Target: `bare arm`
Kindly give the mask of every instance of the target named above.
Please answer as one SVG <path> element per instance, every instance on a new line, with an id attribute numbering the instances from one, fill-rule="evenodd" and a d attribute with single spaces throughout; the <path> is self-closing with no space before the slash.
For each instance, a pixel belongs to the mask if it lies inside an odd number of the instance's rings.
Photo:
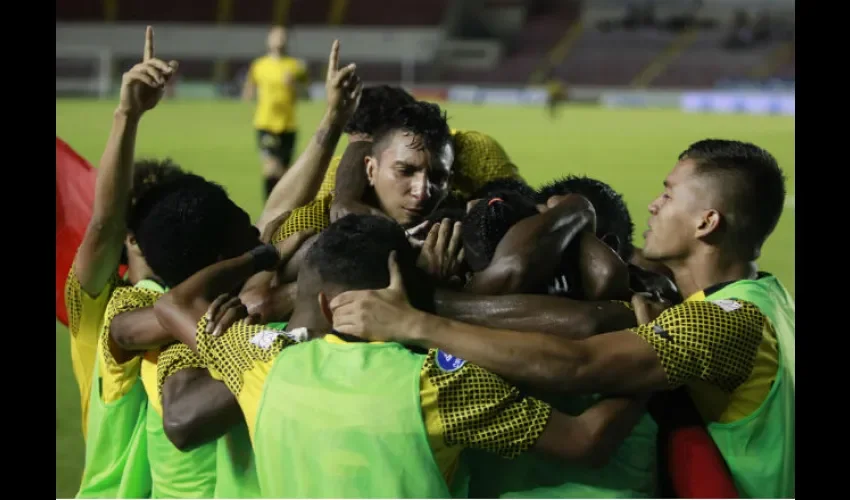
<path id="1" fill-rule="evenodd" d="M 553 410 L 549 422 L 531 451 L 540 453 L 567 460 L 575 460 L 584 462 L 593 467 L 603 467 L 629 434 L 645 412 L 645 397 L 637 398 L 617 398 L 604 400 L 594 405 L 578 416 L 574 417 Z"/>
<path id="2" fill-rule="evenodd" d="M 163 427 L 167 437 L 180 451 L 188 451 L 223 436 L 228 430 L 244 418 L 235 397 L 223 382 L 214 380 L 205 369 L 195 368 L 187 368 L 177 372 L 167 378 L 162 387 Z"/>
<path id="3" fill-rule="evenodd" d="M 258 269 L 253 254 L 247 253 L 241 256 L 219 262 L 201 270 L 162 296 L 156 303 L 154 307 L 157 319 L 165 330 L 171 333 L 176 340 L 196 350 L 197 323 L 206 312 L 213 300 L 220 295 L 241 287 L 247 279 L 262 269 Z"/>
<path id="4" fill-rule="evenodd" d="M 135 143 L 140 117 L 117 109 L 113 116 L 113 121 L 106 147 L 102 156 L 97 176 L 93 213 L 80 246 L 75 257 L 74 266 L 83 291 L 91 296 L 98 296 L 118 267 L 126 233 L 126 223 L 132 179 Z"/>
<path id="5" fill-rule="evenodd" d="M 573 195 L 552 209 L 540 214 L 522 220 L 513 226 L 499 243 L 489 267 L 474 275 L 465 289 L 473 293 L 496 294 L 528 292 L 536 287 L 542 286 L 555 275 L 555 271 L 561 262 L 561 256 L 567 248 L 582 231 L 587 230 L 593 231 L 595 227 L 595 213 L 591 204 L 581 196 Z"/>
<path id="6" fill-rule="evenodd" d="M 267 245 L 259 255 L 253 251 L 209 266 L 196 273 L 163 295 L 156 303 L 154 309 L 158 320 L 164 329 L 172 334 L 175 339 L 196 350 L 196 330 L 199 319 L 205 315 L 210 305 L 218 296 L 240 290 L 249 278 L 258 273 L 275 269 L 289 260 L 307 238 L 312 235 L 308 232 L 302 232 L 294 235 L 283 242 L 279 250 Z"/>
<path id="7" fill-rule="evenodd" d="M 509 379 L 523 382 L 544 389 L 558 392 L 628 394 L 644 393 L 671 388 L 660 360 L 651 345 L 629 330 L 597 335 L 581 341 L 573 341 L 543 333 L 491 329 L 417 312 L 422 318 L 411 323 L 408 333 L 412 342 L 427 347 L 443 350 Z"/>
<path id="8" fill-rule="evenodd" d="M 126 232 L 126 222 L 132 184 L 134 153 L 138 124 L 143 113 L 157 105 L 164 92 L 164 86 L 173 75 L 178 65 L 175 61 L 167 63 L 154 58 L 153 29 L 147 27 L 143 61 L 129 70 L 122 78 L 119 104 L 113 115 L 113 121 L 106 147 L 100 161 L 96 183 L 93 214 L 75 258 L 74 265 L 82 290 L 92 297 L 98 296 L 118 268 Z"/>
<path id="9" fill-rule="evenodd" d="M 115 316 L 112 321 L 110 334 L 117 346 L 126 351 L 144 351 L 156 348 L 173 341 L 172 335 L 161 327 L 155 315 L 153 306 L 131 311 L 123 312 Z"/>
<path id="10" fill-rule="evenodd" d="M 538 295 L 479 295 L 438 289 L 436 296 L 437 315 L 444 317 L 489 328 L 501 328 L 524 332 L 541 332 L 571 339 L 583 339 L 595 334 L 628 328 L 637 324 L 634 313 L 623 303 L 604 301 L 595 302 L 570 300 L 566 298 Z"/>

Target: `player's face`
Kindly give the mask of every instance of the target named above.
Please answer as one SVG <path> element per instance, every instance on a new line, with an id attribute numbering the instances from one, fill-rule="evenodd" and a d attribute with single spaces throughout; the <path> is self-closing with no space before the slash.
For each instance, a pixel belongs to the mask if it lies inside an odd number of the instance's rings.
<path id="1" fill-rule="evenodd" d="M 380 207 L 384 212 L 402 225 L 407 227 L 422 221 L 447 194 L 451 166 L 453 159 L 453 151 L 448 144 L 439 154 L 433 154 L 423 148 L 421 140 L 399 130 L 379 157 L 367 157 L 366 161 L 367 175 L 370 185 L 374 187 Z"/>
<path id="2" fill-rule="evenodd" d="M 664 182 L 664 190 L 649 206 L 648 230 L 644 233 L 645 241 L 643 256 L 648 259 L 658 261 L 678 259 L 686 256 L 696 239 L 696 234 L 702 220 L 702 215 L 705 208 L 703 200 L 706 187 L 699 182 L 703 179 L 696 173 L 694 161 L 686 159 L 678 162 Z"/>
<path id="3" fill-rule="evenodd" d="M 275 51 L 281 51 L 286 44 L 287 38 L 286 31 L 280 28 L 273 28 L 269 33 L 267 40 L 267 45 L 270 50 Z"/>

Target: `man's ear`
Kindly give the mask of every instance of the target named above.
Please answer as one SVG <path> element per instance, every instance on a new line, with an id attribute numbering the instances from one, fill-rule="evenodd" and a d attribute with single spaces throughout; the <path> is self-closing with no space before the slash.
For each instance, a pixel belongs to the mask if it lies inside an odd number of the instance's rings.
<path id="1" fill-rule="evenodd" d="M 700 239 L 704 239 L 717 232 L 721 225 L 722 217 L 718 211 L 714 209 L 710 209 L 702 212 L 700 218 L 697 222 L 697 226 L 695 236 Z"/>
<path id="2" fill-rule="evenodd" d="M 377 173 L 377 158 L 373 156 L 369 155 L 364 158 L 367 179 L 370 186 L 374 186 L 375 182 L 375 177 Z"/>
<path id="3" fill-rule="evenodd" d="M 329 305 L 329 301 L 330 302 L 324 292 L 320 292 L 317 298 L 322 313 L 328 322 L 329 324 L 333 325 L 333 315 Z"/>

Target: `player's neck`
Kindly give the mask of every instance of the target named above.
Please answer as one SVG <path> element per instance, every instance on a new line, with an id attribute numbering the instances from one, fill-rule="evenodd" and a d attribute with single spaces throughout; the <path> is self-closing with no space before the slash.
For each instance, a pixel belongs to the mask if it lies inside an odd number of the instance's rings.
<path id="1" fill-rule="evenodd" d="M 284 57 L 286 51 L 282 50 L 270 50 L 267 54 L 267 56 L 271 58 L 278 59 Z"/>
<path id="2" fill-rule="evenodd" d="M 324 332 L 328 332 L 332 327 L 322 313 L 319 307 L 302 303 L 296 303 L 293 313 L 287 325 L 287 331 L 299 328 L 306 328 L 310 331 Z"/>
<path id="3" fill-rule="evenodd" d="M 675 282 L 684 298 L 718 284 L 745 279 L 754 279 L 757 274 L 757 267 L 755 262 L 730 255 L 719 250 L 714 247 L 709 247 L 678 262 L 666 263 L 673 272 Z"/>

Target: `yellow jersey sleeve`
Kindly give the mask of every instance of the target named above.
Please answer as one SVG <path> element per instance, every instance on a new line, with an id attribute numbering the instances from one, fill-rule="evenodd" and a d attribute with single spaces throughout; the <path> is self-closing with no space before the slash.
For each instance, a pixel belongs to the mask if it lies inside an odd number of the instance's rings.
<path id="1" fill-rule="evenodd" d="M 659 357 L 669 382 L 675 387 L 692 382 L 705 382 L 730 393 L 748 380 L 754 366 L 757 352 L 762 341 L 766 318 L 753 303 L 736 300 L 719 301 L 687 301 L 666 310 L 655 321 L 631 329 L 651 345 Z"/>
<path id="2" fill-rule="evenodd" d="M 94 366 L 97 355 L 98 340 L 107 304 L 115 287 L 119 285 L 120 280 L 117 274 L 110 279 L 97 297 L 90 296 L 82 288 L 74 266 L 72 265 L 65 283 L 64 297 L 68 318 L 68 328 L 70 335 L 70 341 L 72 369 L 79 388 L 81 411 L 81 421 L 83 425 L 83 438 L 87 436 L 87 416 Z"/>
<path id="3" fill-rule="evenodd" d="M 480 132 L 472 131 L 454 131 L 453 136 L 455 155 L 452 183 L 453 190 L 462 197 L 467 198 L 489 181 L 505 178 L 521 179 L 518 169 L 512 162 L 500 144 L 490 136 Z"/>
<path id="4" fill-rule="evenodd" d="M 140 376 L 141 356 L 136 356 L 124 363 L 118 363 L 114 358 L 110 348 L 111 323 L 116 316 L 122 313 L 153 306 L 161 294 L 150 290 L 129 286 L 116 288 L 106 308 L 100 342 L 100 348 L 102 367 L 101 373 L 102 383 L 102 397 L 105 403 L 115 402 L 129 392 L 136 380 Z"/>
<path id="5" fill-rule="evenodd" d="M 178 342 L 169 345 L 165 347 L 160 351 L 157 362 L 157 393 L 161 402 L 162 396 L 162 389 L 164 384 L 168 377 L 184 369 L 197 368 L 206 368 L 206 364 L 201 357 L 194 351 L 183 343 Z"/>
<path id="6" fill-rule="evenodd" d="M 444 477 L 450 480 L 459 453 L 465 448 L 476 448 L 508 458 L 513 458 L 531 448 L 541 435 L 550 417 L 552 409 L 550 405 L 534 398 L 524 396 L 519 390 L 500 377 L 477 366 L 460 361 L 463 365 L 457 368 L 457 363 L 447 369 L 442 367 L 437 357 L 451 358 L 432 349 L 422 366 L 420 391 L 423 414 L 431 446 Z"/>
<path id="7" fill-rule="evenodd" d="M 307 204 L 292 211 L 290 215 L 275 233 L 271 240 L 273 244 L 279 243 L 297 232 L 309 229 L 314 229 L 318 231 L 322 231 L 330 225 L 330 209 L 333 198 L 333 194 L 328 194 L 323 197 L 315 199 Z"/>
<path id="8" fill-rule="evenodd" d="M 309 74 L 307 66 L 304 61 L 299 59 L 295 59 L 295 71 L 297 80 L 302 83 L 306 83 L 309 79 Z"/>
<path id="9" fill-rule="evenodd" d="M 320 199 L 332 194 L 335 189 L 336 175 L 342 156 L 334 156 L 331 160 L 317 195 L 315 199 Z"/>
<path id="10" fill-rule="evenodd" d="M 207 320 L 204 316 L 198 324 L 197 335 L 197 351 L 213 378 L 223 381 L 235 396 L 243 412 L 252 438 L 258 409 L 265 381 L 278 354 L 286 347 L 297 344 L 281 330 L 264 325 L 247 325 L 241 320 L 216 337 L 205 332 Z"/>

